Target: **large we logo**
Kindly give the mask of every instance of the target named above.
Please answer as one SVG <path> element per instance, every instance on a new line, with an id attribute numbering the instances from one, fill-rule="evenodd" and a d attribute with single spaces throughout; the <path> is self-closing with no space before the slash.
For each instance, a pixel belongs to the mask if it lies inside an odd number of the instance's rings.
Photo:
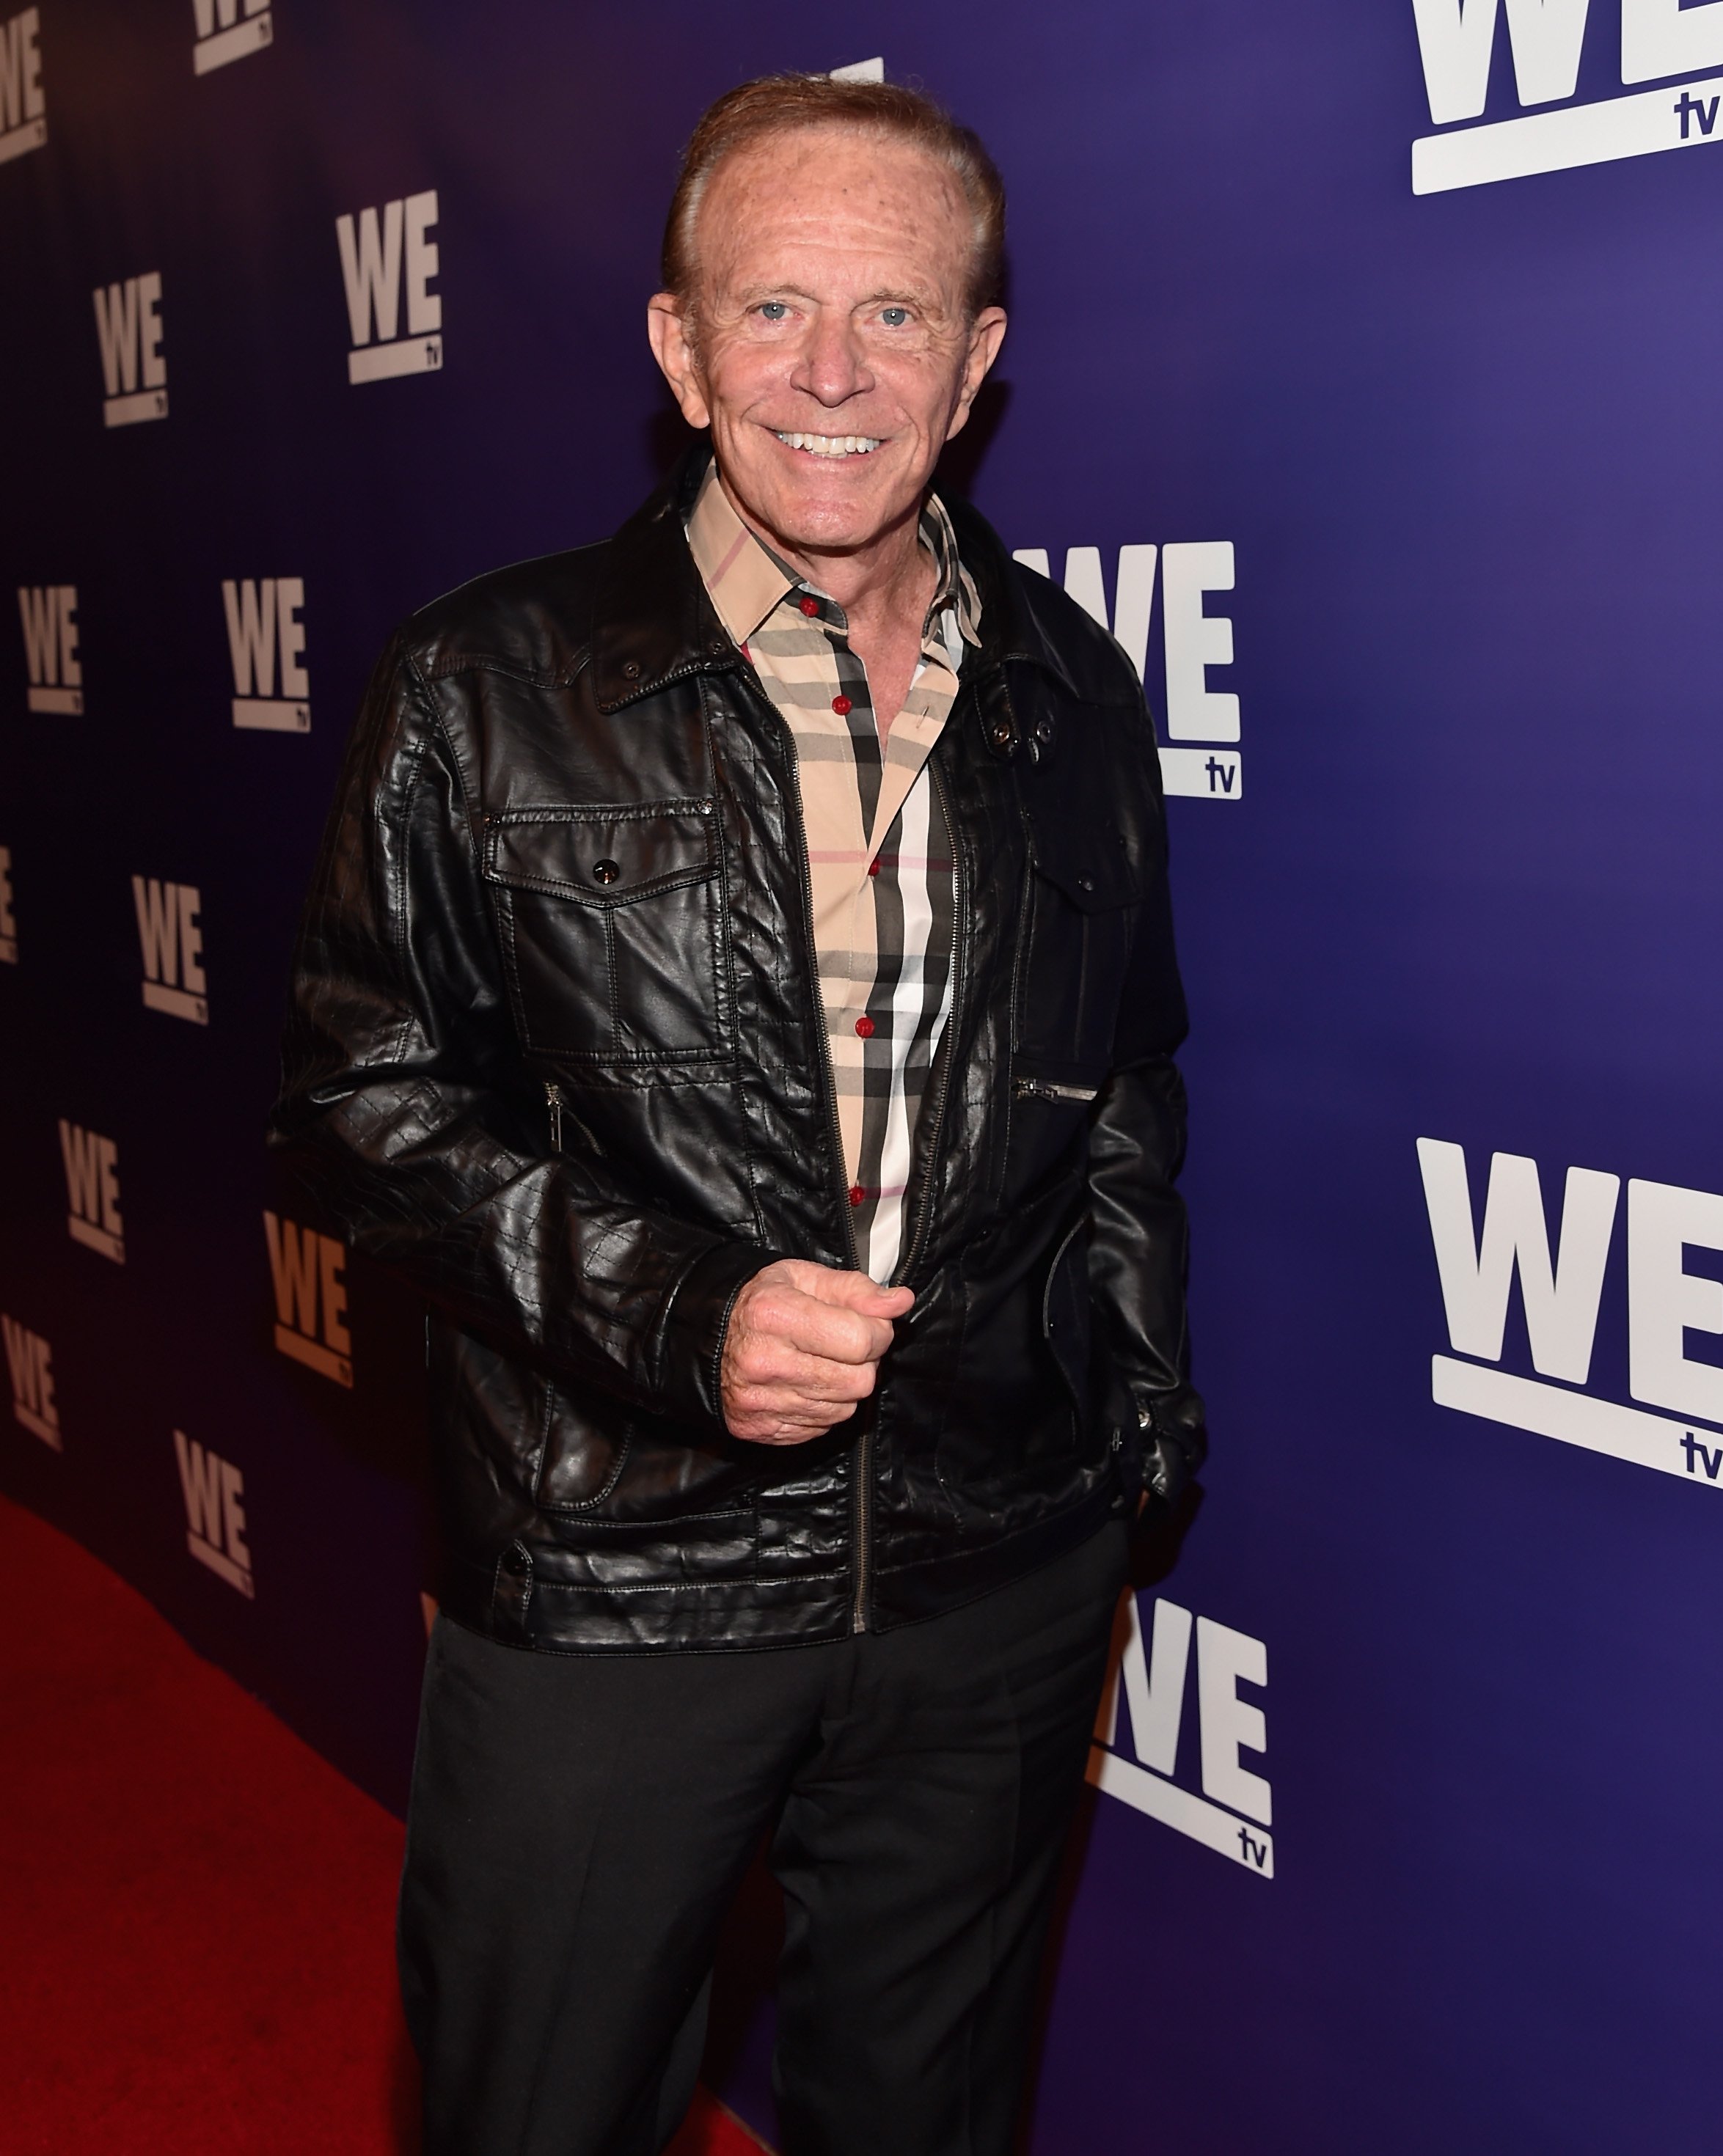
<path id="1" fill-rule="evenodd" d="M 126 1262 L 117 1172 L 117 1149 L 114 1141 L 60 1118 L 59 1132 L 69 1194 L 68 1231 L 74 1240 L 118 1264 Z"/>
<path id="2" fill-rule="evenodd" d="M 1263 1687 L 1268 1674 L 1265 1643 L 1159 1597 L 1146 1640 L 1138 1596 L 1127 1591 L 1119 1606 L 1109 1671 L 1093 1733 L 1088 1778 L 1098 1789 L 1263 1877 L 1273 1878 L 1272 1794 L 1268 1780 L 1240 1761 L 1241 1749 L 1261 1754 L 1268 1744 L 1263 1709 L 1238 1695 L 1239 1683 Z M 1183 1739 L 1194 1635 L 1201 1796 L 1178 1779 L 1190 1747 Z M 1130 1732 L 1129 1750 L 1120 1732 L 1121 1706 Z"/>
<path id="3" fill-rule="evenodd" d="M 340 1242 L 265 1210 L 264 1219 L 277 1318 L 274 1336 L 276 1350 L 342 1386 L 352 1388 L 351 1337 L 345 1322 L 347 1296 L 342 1275 L 347 1252 Z"/>
<path id="4" fill-rule="evenodd" d="M 109 429 L 167 417 L 168 410 L 166 362 L 161 349 L 163 329 L 159 312 L 163 289 L 160 273 L 150 272 L 96 290 L 93 294 L 105 385 L 104 423 Z"/>
<path id="5" fill-rule="evenodd" d="M 32 6 L 0 23 L 0 163 L 41 146 L 46 141 L 46 117 L 40 79 L 39 16 L 38 8 Z"/>
<path id="6" fill-rule="evenodd" d="M 438 196 L 434 188 L 337 218 L 337 233 L 352 346 L 348 361 L 349 382 L 357 385 L 440 369 L 443 363 L 441 296 L 428 288 L 439 272 L 439 248 L 427 235 L 438 219 Z"/>
<path id="7" fill-rule="evenodd" d="M 1442 132 L 1420 137 L 1412 143 L 1412 192 L 1423 195 L 1723 141 L 1723 0 L 1620 0 L 1614 8 L 1585 0 L 1411 0 L 1431 120 Z M 1631 95 L 1575 99 L 1589 37 L 1593 48 L 1609 39 L 1623 85 L 1660 84 Z M 1504 17 L 1519 116 L 1484 121 Z"/>
<path id="8" fill-rule="evenodd" d="M 18 595 L 23 634 L 28 682 L 27 708 L 40 714 L 78 716 L 83 713 L 81 666 L 78 657 L 77 591 L 73 586 L 19 587 Z"/>
<path id="9" fill-rule="evenodd" d="M 303 733 L 310 729 L 308 673 L 303 663 L 306 633 L 299 615 L 306 603 L 303 578 L 284 578 L 223 581 L 222 590 L 234 682 L 233 724 L 239 728 Z"/>
<path id="10" fill-rule="evenodd" d="M 194 0 L 195 35 L 193 54 L 193 72 L 199 76 L 268 48 L 273 34 L 270 0 Z"/>
<path id="11" fill-rule="evenodd" d="M 1161 600 L 1161 678 L 1150 689 L 1150 703 L 1160 705 L 1160 687 L 1165 687 L 1161 712 L 1170 743 L 1158 752 L 1165 793 L 1218 801 L 1237 801 L 1242 793 L 1240 704 L 1235 691 L 1211 685 L 1208 670 L 1232 665 L 1235 644 L 1231 616 L 1206 611 L 1205 595 L 1235 588 L 1235 547 L 1231 541 L 1124 544 L 1118 549 L 1110 624 L 1102 551 L 1093 546 L 1072 547 L 1064 557 L 1063 588 L 1104 629 L 1109 628 L 1146 686 L 1150 685 L 1150 644 L 1158 573 Z M 1049 556 L 1044 548 L 1016 549 L 1012 558 L 1043 576 L 1052 577 Z"/>
<path id="12" fill-rule="evenodd" d="M 208 1024 L 207 983 L 202 965 L 201 897 L 197 887 L 134 875 L 131 880 L 143 963 L 142 1000 L 147 1008 L 202 1025 Z"/>
<path id="13" fill-rule="evenodd" d="M 63 1449 L 59 1410 L 55 1399 L 49 1342 L 8 1316 L 0 1317 L 12 1386 L 15 1419 L 56 1451 Z"/>
<path id="14" fill-rule="evenodd" d="M 1723 1365 L 1688 1351 L 1705 1336 L 1723 1335 L 1723 1279 L 1690 1266 L 1690 1253 L 1723 1257 L 1723 1195 L 1645 1179 L 1628 1181 L 1624 1242 L 1628 1394 L 1643 1406 L 1633 1408 L 1590 1390 L 1594 1351 L 1621 1209 L 1622 1178 L 1609 1172 L 1576 1166 L 1566 1168 L 1553 1237 L 1536 1160 L 1502 1152 L 1492 1156 L 1480 1228 L 1476 1224 L 1465 1152 L 1457 1142 L 1421 1137 L 1417 1147 L 1452 1353 L 1432 1358 L 1432 1394 L 1437 1404 L 1723 1490 Z M 1516 1280 L 1533 1378 L 1503 1367 Z"/>
<path id="15" fill-rule="evenodd" d="M 172 1435 L 187 1517 L 188 1551 L 199 1563 L 249 1599 L 255 1594 L 251 1554 L 244 1539 L 244 1476 L 235 1466 L 176 1430 Z"/>

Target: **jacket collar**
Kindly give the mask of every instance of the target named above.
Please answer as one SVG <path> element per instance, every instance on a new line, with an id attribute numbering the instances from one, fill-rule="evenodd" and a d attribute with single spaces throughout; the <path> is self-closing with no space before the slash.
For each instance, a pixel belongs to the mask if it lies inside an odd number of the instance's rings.
<path id="1" fill-rule="evenodd" d="M 592 641 L 594 694 L 607 713 L 695 673 L 734 670 L 742 657 L 717 616 L 693 560 L 684 528 L 711 458 L 710 440 L 703 435 L 688 451 L 669 480 L 619 530 L 611 543 L 606 572 L 598 598 Z M 980 644 L 973 662 L 978 675 L 1013 660 L 1036 665 L 1075 692 L 1068 671 L 1026 601 L 1020 576 L 992 529 L 968 503 L 941 491 L 957 537 L 961 561 L 975 580 L 980 603 Z"/>

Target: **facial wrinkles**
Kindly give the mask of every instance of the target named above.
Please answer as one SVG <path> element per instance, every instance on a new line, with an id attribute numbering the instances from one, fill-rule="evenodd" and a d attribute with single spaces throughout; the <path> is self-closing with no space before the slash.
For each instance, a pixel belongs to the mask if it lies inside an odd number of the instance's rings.
<path id="1" fill-rule="evenodd" d="M 964 299 L 972 222 L 957 182 L 934 160 L 903 146 L 821 133 L 774 141 L 739 155 L 721 169 L 700 208 L 698 364 L 719 463 L 733 499 L 781 544 L 863 545 L 902 526 L 913 537 L 914 516 L 959 402 L 970 337 Z M 779 323 L 761 316 L 761 303 L 778 300 L 789 311 Z M 883 311 L 896 303 L 908 310 L 903 322 L 889 322 Z"/>
<path id="2" fill-rule="evenodd" d="M 918 327 L 897 337 L 896 351 L 943 346 L 948 361 L 961 344 L 964 321 L 961 300 L 968 214 L 954 181 L 921 153 L 823 133 L 771 144 L 739 156 L 721 171 L 701 207 L 702 345 L 711 357 L 743 326 L 760 299 L 784 295 L 823 328 L 831 314 L 842 320 L 869 305 L 898 297 L 913 305 Z M 834 177 L 836 162 L 859 150 L 868 162 L 851 177 Z"/>

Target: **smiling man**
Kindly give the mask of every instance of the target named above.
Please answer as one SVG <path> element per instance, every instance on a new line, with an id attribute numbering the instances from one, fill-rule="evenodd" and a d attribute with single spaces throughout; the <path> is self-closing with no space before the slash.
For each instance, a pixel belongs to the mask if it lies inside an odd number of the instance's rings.
<path id="1" fill-rule="evenodd" d="M 355 736 L 304 926 L 275 1132 L 360 1246 L 424 1289 L 447 1578 L 428 1659 L 399 1922 L 404 1995 L 423 2068 L 429 2156 L 650 2156 L 673 2132 L 692 2087 L 717 1927 L 763 1835 L 786 1899 L 775 2079 L 787 2156 L 1002 2156 L 1010 2145 L 1052 1893 L 1100 1686 L 1130 1520 L 1201 1463 L 1202 1412 L 1186 1377 L 1177 979 L 1154 734 L 1131 667 L 1108 635 L 932 482 L 1001 345 L 1002 188 L 982 146 L 923 97 L 896 87 L 783 76 L 743 85 L 707 113 L 686 152 L 648 322 L 653 352 L 698 439 L 677 475 L 608 543 L 487 576 L 409 620 L 385 653 Z"/>

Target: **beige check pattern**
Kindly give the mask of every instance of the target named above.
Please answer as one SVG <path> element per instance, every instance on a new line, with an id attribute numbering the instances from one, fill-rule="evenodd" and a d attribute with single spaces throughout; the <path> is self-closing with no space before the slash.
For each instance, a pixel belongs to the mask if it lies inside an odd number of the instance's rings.
<path id="1" fill-rule="evenodd" d="M 920 532 L 939 572 L 913 682 L 882 749 L 864 666 L 849 646 L 844 609 L 791 570 L 742 522 L 712 465 L 687 522 L 693 557 L 723 625 L 749 660 L 794 740 L 801 794 L 820 984 L 859 1261 L 876 1280 L 891 1281 L 904 1257 L 904 1209 L 915 1131 L 951 1004 L 955 877 L 949 827 L 927 764 L 956 697 L 964 646 L 977 643 L 980 606 L 943 505 L 929 496 Z"/>

